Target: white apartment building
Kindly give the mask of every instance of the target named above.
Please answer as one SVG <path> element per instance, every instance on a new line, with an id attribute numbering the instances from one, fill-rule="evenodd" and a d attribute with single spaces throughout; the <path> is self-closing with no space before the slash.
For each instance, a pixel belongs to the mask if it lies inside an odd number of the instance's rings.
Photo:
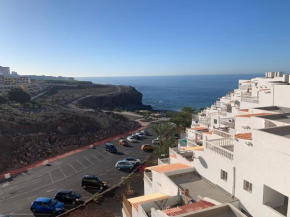
<path id="1" fill-rule="evenodd" d="M 170 149 L 169 159 L 159 159 L 159 165 L 147 168 L 144 174 L 144 196 L 128 199 L 124 197 L 123 206 L 123 217 L 148 216 L 164 217 L 169 216 L 206 216 L 210 217 L 225 216 L 279 217 L 286 216 L 290 217 L 289 203 L 290 191 L 290 93 L 289 75 L 285 75 L 281 72 L 266 72 L 266 77 L 247 80 L 240 80 L 238 88 L 220 99 L 213 105 L 200 113 L 197 120 L 193 120 L 191 128 L 187 129 L 187 137 L 179 141 L 178 147 Z"/>

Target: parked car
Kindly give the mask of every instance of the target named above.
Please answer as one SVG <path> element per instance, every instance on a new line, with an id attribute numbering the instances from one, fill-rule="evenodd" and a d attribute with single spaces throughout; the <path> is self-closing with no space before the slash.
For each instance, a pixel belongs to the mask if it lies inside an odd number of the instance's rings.
<path id="1" fill-rule="evenodd" d="M 132 136 L 130 136 L 137 140 L 142 140 L 143 139 L 140 135 L 132 134 Z"/>
<path id="2" fill-rule="evenodd" d="M 127 140 L 134 143 L 138 141 L 134 138 L 135 137 L 130 136 L 129 137 L 128 135 Z"/>
<path id="3" fill-rule="evenodd" d="M 152 144 L 154 144 L 158 145 L 160 143 L 158 138 L 152 140 Z"/>
<path id="4" fill-rule="evenodd" d="M 119 144 L 123 146 L 128 146 L 129 145 L 127 141 L 123 139 L 121 139 L 120 141 L 119 139 Z"/>
<path id="5" fill-rule="evenodd" d="M 123 160 L 119 161 L 118 161 L 115 166 L 117 169 L 121 170 L 125 170 L 127 169 L 132 170 L 134 168 L 134 164 L 131 163 Z"/>
<path id="6" fill-rule="evenodd" d="M 135 165 L 139 165 L 141 161 L 139 160 L 141 159 L 137 159 L 133 157 L 128 157 L 123 160 L 124 161 L 129 162 Z"/>
<path id="7" fill-rule="evenodd" d="M 101 190 L 102 190 L 109 185 L 108 184 L 108 183 L 101 180 L 101 179 L 94 175 L 85 175 L 82 180 L 81 186 L 85 189 L 88 187 L 99 188 Z"/>
<path id="8" fill-rule="evenodd" d="M 64 211 L 65 213 L 64 205 L 63 203 L 56 200 L 49 198 L 44 197 L 40 198 L 37 198 L 31 205 L 30 210 L 34 213 L 46 213 L 54 215 L 63 213 Z"/>
<path id="9" fill-rule="evenodd" d="M 78 194 L 70 190 L 62 189 L 58 191 L 55 196 L 54 199 L 66 204 L 73 204 L 71 205 L 79 204 L 83 202 L 81 196 Z"/>
<path id="10" fill-rule="evenodd" d="M 0 217 L 10 217 L 12 216 L 0 214 Z"/>
<path id="11" fill-rule="evenodd" d="M 106 151 L 108 151 L 112 153 L 117 153 L 117 148 L 111 143 L 106 143 L 105 147 Z"/>
<path id="12" fill-rule="evenodd" d="M 142 144 L 141 150 L 146 151 L 153 151 L 153 146 L 149 144 L 144 144 L 143 146 Z"/>
<path id="13" fill-rule="evenodd" d="M 142 138 L 140 139 L 146 139 L 145 135 L 138 133 L 136 133 L 135 136 L 138 136 Z"/>
<path id="14" fill-rule="evenodd" d="M 141 134 L 142 133 L 147 136 L 151 136 L 151 134 L 146 130 L 141 130 Z"/>

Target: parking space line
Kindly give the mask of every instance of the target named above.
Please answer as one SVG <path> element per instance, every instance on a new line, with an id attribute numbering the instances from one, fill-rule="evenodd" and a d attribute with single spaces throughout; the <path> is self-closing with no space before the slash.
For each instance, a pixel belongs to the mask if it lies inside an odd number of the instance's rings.
<path id="1" fill-rule="evenodd" d="M 49 173 L 52 183 L 54 183 L 53 179 L 50 172 Z"/>
<path id="2" fill-rule="evenodd" d="M 62 172 L 65 177 L 66 179 L 67 177 L 61 168 L 59 166 L 60 171 Z"/>
<path id="3" fill-rule="evenodd" d="M 86 157 L 83 157 L 88 161 L 93 165 L 95 164 Z"/>
<path id="4" fill-rule="evenodd" d="M 84 168 L 86 168 L 78 159 L 77 162 L 81 164 Z"/>
<path id="5" fill-rule="evenodd" d="M 102 161 L 100 160 L 94 155 L 92 154 L 90 155 L 99 161 Z"/>
<path id="6" fill-rule="evenodd" d="M 107 158 L 107 157 L 103 155 L 103 154 L 98 151 L 98 153 L 104 157 L 106 160 Z"/>
<path id="7" fill-rule="evenodd" d="M 76 173 L 77 173 L 77 171 L 69 162 L 68 166 L 69 164 Z"/>

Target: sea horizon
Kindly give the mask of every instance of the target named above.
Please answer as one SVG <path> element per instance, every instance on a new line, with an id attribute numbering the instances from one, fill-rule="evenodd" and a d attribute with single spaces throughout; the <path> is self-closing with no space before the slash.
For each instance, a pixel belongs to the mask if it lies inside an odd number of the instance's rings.
<path id="1" fill-rule="evenodd" d="M 219 98 L 238 87 L 238 81 L 241 79 L 249 79 L 257 77 L 264 77 L 264 73 L 259 73 L 257 74 L 240 74 L 206 75 L 191 75 L 169 76 L 133 76 L 111 77 L 75 77 L 78 80 L 90 81 L 97 84 L 106 84 L 130 86 L 134 87 L 143 94 L 143 103 L 152 106 L 154 110 L 164 110 L 179 111 L 186 106 L 190 106 L 197 109 L 210 106 L 212 104 Z"/>

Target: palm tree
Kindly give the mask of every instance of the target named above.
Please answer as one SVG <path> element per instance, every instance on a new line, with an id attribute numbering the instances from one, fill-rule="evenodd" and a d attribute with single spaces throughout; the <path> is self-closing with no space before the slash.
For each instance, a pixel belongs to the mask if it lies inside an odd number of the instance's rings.
<path id="1" fill-rule="evenodd" d="M 158 136 L 160 145 L 161 147 L 163 144 L 163 140 L 164 138 L 167 143 L 168 139 L 169 141 L 170 135 L 171 137 L 175 130 L 175 128 L 173 126 L 168 123 L 163 123 L 165 124 L 160 124 L 156 125 L 152 128 L 156 135 Z"/>
<path id="2" fill-rule="evenodd" d="M 196 109 L 192 107 L 188 106 L 186 106 L 181 110 L 184 112 L 191 115 L 195 113 L 196 113 Z"/>

